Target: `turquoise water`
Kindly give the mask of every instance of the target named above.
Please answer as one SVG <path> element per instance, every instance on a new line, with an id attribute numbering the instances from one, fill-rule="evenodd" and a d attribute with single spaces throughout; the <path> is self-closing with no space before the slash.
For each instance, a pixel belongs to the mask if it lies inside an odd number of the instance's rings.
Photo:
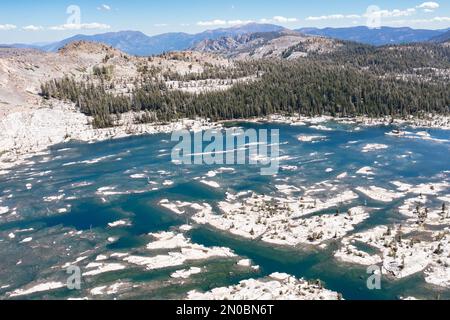
<path id="1" fill-rule="evenodd" d="M 0 289 L 0 297 L 8 298 L 7 292 L 52 279 L 65 279 L 65 270 L 61 267 L 88 252 L 91 256 L 82 263 L 93 262 L 97 254 L 108 254 L 116 252 L 142 253 L 150 239 L 148 233 L 170 230 L 190 222 L 188 217 L 176 215 L 158 205 L 162 199 L 210 203 L 213 207 L 226 196 L 226 192 L 232 193 L 250 190 L 264 194 L 277 194 L 275 185 L 282 184 L 307 187 L 325 180 L 334 180 L 339 173 L 348 172 L 349 176 L 339 183 L 347 188 L 375 185 L 393 190 L 392 181 L 399 180 L 406 183 L 417 184 L 449 180 L 450 131 L 428 130 L 431 136 L 442 141 L 399 138 L 385 135 L 394 127 L 373 127 L 356 130 L 355 126 L 330 123 L 326 124 L 333 131 L 320 131 L 304 126 L 238 123 L 241 128 L 280 129 L 281 156 L 290 156 L 281 166 L 298 166 L 296 171 L 282 170 L 274 177 L 261 176 L 259 168 L 252 166 L 233 166 L 234 172 L 220 173 L 210 180 L 219 182 L 220 188 L 214 189 L 195 180 L 222 166 L 185 166 L 172 163 L 170 153 L 175 144 L 167 134 L 135 137 L 92 144 L 73 142 L 52 147 L 48 154 L 32 158 L 30 163 L 19 166 L 0 178 L 0 206 L 9 206 L 10 212 L 0 216 Z M 102 274 L 83 281 L 82 290 L 73 291 L 62 289 L 20 297 L 33 299 L 48 298 L 52 299 L 85 297 L 92 288 L 120 280 L 139 284 L 139 289 L 122 294 L 119 298 L 157 299 L 170 298 L 182 298 L 191 289 L 206 290 L 215 287 L 234 284 L 251 277 L 263 277 L 273 272 L 285 272 L 299 277 L 322 280 L 328 288 L 342 293 L 345 299 L 395 299 L 401 296 L 414 296 L 424 298 L 450 298 L 448 290 L 426 284 L 421 273 L 399 281 L 383 279 L 383 290 L 370 291 L 366 287 L 367 274 L 364 267 L 340 263 L 333 258 L 333 252 L 339 244 L 332 244 L 325 251 L 312 247 L 283 248 L 237 238 L 204 226 L 194 226 L 193 230 L 187 233 L 193 242 L 207 246 L 221 246 L 230 248 L 241 257 L 247 257 L 262 268 L 257 272 L 236 268 L 234 261 L 216 259 L 189 263 L 188 266 L 206 267 L 207 272 L 194 276 L 180 284 L 169 277 L 172 272 L 186 267 L 177 267 L 154 271 L 147 271 L 138 267 Z M 357 226 L 355 233 L 375 226 L 403 222 L 396 210 L 403 199 L 382 205 L 361 195 L 351 206 L 364 205 L 376 208 L 370 219 Z M 366 165 L 375 168 L 374 180 L 354 176 L 355 172 Z M 325 140 L 314 143 L 300 143 L 297 136 L 308 134 L 326 136 Z M 361 152 L 362 147 L 370 143 L 387 144 L 389 149 L 366 153 Z M 109 228 L 107 224 L 125 218 L 132 224 L 128 227 Z M 114 186 L 115 195 L 103 195 L 97 189 Z M 131 179 L 132 174 L 145 174 L 149 179 Z M 424 131 L 407 127 L 408 132 Z M 25 238 L 32 238 L 31 242 L 21 243 Z M 334 168 L 333 172 L 327 173 L 326 168 Z M 333 208 L 325 212 L 335 212 L 337 208 Z M 68 212 L 57 212 L 64 207 Z"/>

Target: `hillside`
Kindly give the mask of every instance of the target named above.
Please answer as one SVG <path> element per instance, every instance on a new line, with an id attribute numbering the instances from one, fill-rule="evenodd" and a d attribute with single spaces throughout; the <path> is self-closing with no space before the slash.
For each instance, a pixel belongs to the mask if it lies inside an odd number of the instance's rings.
<path id="1" fill-rule="evenodd" d="M 121 136 L 132 134 L 153 133 L 159 131 L 174 130 L 172 125 L 158 127 L 152 123 L 146 124 L 149 120 L 148 116 L 139 112 L 127 112 L 130 102 L 138 103 L 139 99 L 133 94 L 144 84 L 165 90 L 197 94 L 202 92 L 225 91 L 237 83 L 246 83 L 253 80 L 248 71 L 232 62 L 210 54 L 195 52 L 176 52 L 148 58 L 131 56 L 109 46 L 83 41 L 70 43 L 53 54 L 31 49 L 0 49 L 0 172 L 14 163 L 25 154 L 40 151 L 55 143 L 60 143 L 71 139 L 87 141 L 109 138 L 113 135 Z M 68 79 L 92 88 L 103 88 L 100 95 L 78 97 L 75 102 L 70 100 L 82 91 L 71 92 L 71 96 L 66 97 L 62 94 L 55 94 L 51 99 L 42 99 L 47 89 L 56 90 L 58 82 L 64 83 Z M 107 126 L 102 118 L 105 110 L 120 110 L 120 122 L 114 121 L 115 129 L 98 130 L 95 128 Z M 92 116 L 77 104 L 86 98 L 97 100 L 98 110 L 91 110 L 96 114 Z M 108 101 L 103 100 L 102 95 L 110 97 Z M 187 123 L 199 124 L 195 121 Z"/>
<path id="2" fill-rule="evenodd" d="M 40 96 L 41 84 L 54 79 L 69 77 L 77 81 L 91 82 L 95 84 L 107 83 L 109 92 L 116 94 L 128 94 L 134 89 L 136 81 L 161 81 L 171 90 L 180 90 L 186 92 L 199 92 L 225 90 L 237 83 L 251 81 L 255 77 L 257 68 L 251 63 L 237 63 L 250 59 L 256 61 L 266 58 L 281 58 L 289 60 L 300 58 L 329 63 L 347 65 L 385 77 L 389 76 L 412 80 L 447 81 L 450 77 L 450 49 L 448 45 L 431 44 L 383 47 L 379 48 L 332 40 L 327 38 L 306 36 L 292 31 L 255 33 L 204 41 L 194 48 L 198 51 L 175 52 L 149 58 L 134 57 L 112 47 L 96 43 L 81 41 L 68 44 L 57 52 L 50 53 L 29 49 L 0 48 L 0 116 L 2 117 L 12 112 L 39 108 L 43 102 Z"/>
<path id="3" fill-rule="evenodd" d="M 97 83 L 107 77 L 111 86 L 116 93 L 127 92 L 138 78 L 150 76 L 163 77 L 170 74 L 174 77 L 201 73 L 206 70 L 225 69 L 231 66 L 229 61 L 212 55 L 192 52 L 174 53 L 159 57 L 145 58 L 130 56 L 117 49 L 102 44 L 83 41 L 69 43 L 57 52 L 51 53 L 30 49 L 0 48 L 0 120 L 6 115 L 12 112 L 32 110 L 41 107 L 43 102 L 39 94 L 41 84 L 51 80 L 61 78 L 66 76 L 81 81 L 91 80 Z"/>
<path id="4" fill-rule="evenodd" d="M 49 82 L 42 87 L 42 96 L 46 99 L 67 99 L 73 101 L 82 113 L 94 117 L 95 126 L 102 127 L 114 126 L 116 115 L 132 111 L 145 112 L 145 117 L 135 119 L 140 123 L 199 117 L 220 120 L 265 116 L 276 113 L 343 116 L 356 116 L 361 115 L 402 117 L 433 113 L 448 114 L 450 101 L 447 88 L 450 77 L 449 47 L 428 44 L 403 46 L 377 47 L 367 46 L 349 42 L 337 42 L 325 38 L 309 37 L 290 32 L 276 33 L 255 33 L 203 44 L 202 50 L 219 52 L 235 58 L 233 68 L 207 69 L 201 73 L 181 74 L 165 73 L 162 78 L 153 75 L 141 77 L 126 97 L 111 89 L 111 80 L 102 75 L 100 82 L 95 79 L 82 83 L 71 77 Z M 184 53 L 174 53 L 161 57 L 179 60 L 185 60 Z M 185 90 L 192 86 L 197 87 L 199 83 L 217 90 Z M 287 59 L 265 59 L 279 57 Z"/>
<path id="5" fill-rule="evenodd" d="M 440 43 L 446 43 L 450 42 L 450 30 L 445 33 L 435 37 L 430 40 L 431 42 Z"/>
<path id="6" fill-rule="evenodd" d="M 259 72 L 267 67 L 260 66 L 258 60 L 268 58 L 280 58 L 288 60 L 305 59 L 321 63 L 345 65 L 382 77 L 393 77 L 409 81 L 447 81 L 450 77 L 450 48 L 445 45 L 418 45 L 383 47 L 379 48 L 332 40 L 327 38 L 306 36 L 296 32 L 282 31 L 267 33 L 255 33 L 204 41 L 195 47 L 197 51 L 175 52 L 149 58 L 130 56 L 115 48 L 100 44 L 82 41 L 70 43 L 55 53 L 48 53 L 31 49 L 16 49 L 6 48 L 0 49 L 0 116 L 3 117 L 11 112 L 32 110 L 41 107 L 44 102 L 39 95 L 42 91 L 41 84 L 51 80 L 67 77 L 77 82 L 91 83 L 95 85 L 104 85 L 108 93 L 130 95 L 138 82 L 161 82 L 169 90 L 178 90 L 189 93 L 196 93 L 227 90 L 237 83 L 249 83 L 255 80 Z M 251 59 L 254 63 L 240 62 Z"/>
<path id="7" fill-rule="evenodd" d="M 300 33 L 292 31 L 280 31 L 282 32 L 256 33 L 246 34 L 233 37 L 225 37 L 215 40 L 206 40 L 201 42 L 192 49 L 196 51 L 220 54 L 227 57 L 238 59 L 252 59 L 273 58 L 294 59 L 300 57 L 305 57 L 312 53 L 330 53 L 342 45 L 337 41 L 320 37 L 306 36 Z"/>

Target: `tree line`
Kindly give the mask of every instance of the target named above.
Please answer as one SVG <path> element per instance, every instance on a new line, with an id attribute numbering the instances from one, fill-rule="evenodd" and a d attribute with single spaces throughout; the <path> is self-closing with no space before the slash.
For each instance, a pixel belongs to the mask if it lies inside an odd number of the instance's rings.
<path id="1" fill-rule="evenodd" d="M 117 115 L 128 111 L 145 112 L 136 117 L 136 123 L 155 122 L 165 122 L 182 118 L 206 117 L 215 120 L 242 119 L 252 117 L 265 116 L 276 113 L 311 116 L 326 115 L 346 117 L 362 115 L 373 117 L 389 116 L 396 117 L 403 117 L 425 113 L 449 114 L 450 93 L 448 81 L 438 81 L 402 80 L 386 74 L 389 70 L 398 71 L 426 64 L 423 60 L 408 63 L 403 61 L 399 53 L 390 58 L 383 50 L 381 54 L 373 53 L 374 48 L 352 46 L 348 48 L 348 57 L 338 53 L 306 59 L 271 61 L 264 60 L 251 62 L 246 62 L 245 75 L 251 70 L 255 71 L 260 75 L 257 81 L 246 83 L 236 83 L 227 91 L 208 92 L 195 94 L 169 89 L 163 81 L 148 78 L 136 82 L 134 90 L 128 94 L 114 95 L 107 90 L 106 85 L 96 85 L 91 82 L 79 82 L 67 77 L 42 84 L 41 93 L 44 98 L 54 98 L 74 102 L 81 112 L 94 118 L 93 125 L 98 128 L 112 126 Z M 374 66 L 378 64 L 375 72 L 361 67 L 366 64 Z M 442 65 L 447 60 L 437 57 Z"/>

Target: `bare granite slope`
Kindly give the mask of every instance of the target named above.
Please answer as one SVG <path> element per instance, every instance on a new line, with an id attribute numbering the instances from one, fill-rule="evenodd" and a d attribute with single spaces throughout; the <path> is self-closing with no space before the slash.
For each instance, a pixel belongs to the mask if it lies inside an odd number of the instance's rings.
<path id="1" fill-rule="evenodd" d="M 4 48 L 0 49 L 0 169 L 9 167 L 18 160 L 18 156 L 43 150 L 50 145 L 73 139 L 88 141 L 129 134 L 139 134 L 173 130 L 175 124 L 161 127 L 153 125 L 135 125 L 132 114 L 123 116 L 119 127 L 102 130 L 95 130 L 90 123 L 91 119 L 78 111 L 72 103 L 55 100 L 45 100 L 40 96 L 41 84 L 49 81 L 67 76 L 81 82 L 90 82 L 99 83 L 107 80 L 111 92 L 117 94 L 126 94 L 132 90 L 135 81 L 149 76 L 146 70 L 153 70 L 151 76 L 164 81 L 164 74 L 168 72 L 183 75 L 194 73 L 200 73 L 208 66 L 234 67 L 229 60 L 206 53 L 192 52 L 170 53 L 155 57 L 135 57 L 103 44 L 79 41 L 67 45 L 54 54 L 36 50 Z M 210 85 L 202 82 L 189 83 L 189 91 L 211 90 Z M 107 79 L 96 76 L 97 70 L 107 70 Z M 167 81 L 168 86 L 175 89 L 186 85 Z M 198 125 L 189 121 L 186 126 Z"/>
<path id="2" fill-rule="evenodd" d="M 169 71 L 182 74 L 203 72 L 204 64 L 230 66 L 230 61 L 207 54 L 188 52 L 167 54 L 162 56 L 147 58 L 130 56 L 118 50 L 103 44 L 80 41 L 68 44 L 56 53 L 48 53 L 36 50 L 0 48 L 0 120 L 12 112 L 26 111 L 42 107 L 42 100 L 39 94 L 41 83 L 57 78 L 68 76 L 73 77 L 78 80 L 83 80 L 92 75 L 95 67 L 111 67 L 111 78 L 116 82 L 126 85 L 132 83 L 138 76 L 143 67 L 152 68 L 158 68 L 160 73 Z"/>
<path id="3" fill-rule="evenodd" d="M 252 59 L 273 58 L 294 59 L 300 57 L 304 57 L 311 53 L 326 53 L 334 51 L 341 46 L 340 42 L 332 39 L 314 36 L 309 36 L 293 31 L 280 31 L 280 32 L 244 34 L 231 37 L 224 37 L 214 40 L 205 40 L 196 45 L 193 50 L 215 53 L 239 59 Z"/>

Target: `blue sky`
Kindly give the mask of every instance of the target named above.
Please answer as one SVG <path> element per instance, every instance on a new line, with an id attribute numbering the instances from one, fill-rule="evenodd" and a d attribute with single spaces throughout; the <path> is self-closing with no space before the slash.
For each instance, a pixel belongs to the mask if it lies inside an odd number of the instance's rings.
<path id="1" fill-rule="evenodd" d="M 381 24 L 388 26 L 407 26 L 415 28 L 441 29 L 450 27 L 450 2 L 446 0 L 429 1 L 399 0 L 394 1 L 376 0 L 317 0 L 309 1 L 287 0 L 223 0 L 219 1 L 203 0 L 100 0 L 74 0 L 70 1 L 62 0 L 2 0 L 0 6 L 0 43 L 8 43 L 25 42 L 30 43 L 55 41 L 78 33 L 91 34 L 123 30 L 138 30 L 150 35 L 168 32 L 181 32 L 195 33 L 210 29 L 232 26 L 249 22 L 262 22 L 278 24 L 289 28 L 310 27 L 336 27 L 366 25 L 368 20 L 366 12 L 369 6 L 374 5 L 378 7 L 375 11 L 381 18 Z M 67 8 L 71 5 L 76 5 L 80 10 L 81 15 L 77 15 L 77 10 L 67 13 Z"/>

